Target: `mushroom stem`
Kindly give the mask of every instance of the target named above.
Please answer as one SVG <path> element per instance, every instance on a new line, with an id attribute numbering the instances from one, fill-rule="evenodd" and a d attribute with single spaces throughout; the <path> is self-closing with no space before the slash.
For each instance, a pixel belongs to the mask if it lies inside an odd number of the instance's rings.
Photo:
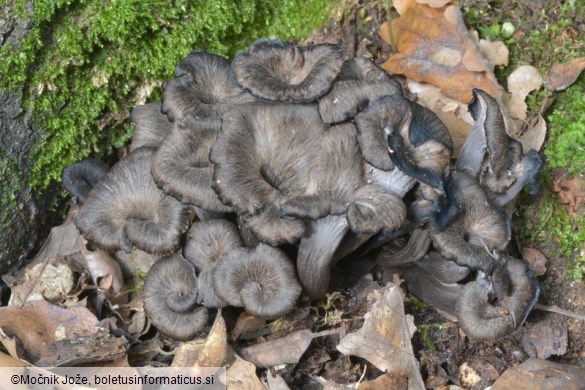
<path id="1" fill-rule="evenodd" d="M 330 277 L 330 269 L 334 265 L 336 260 L 334 256 L 336 250 L 346 233 L 350 228 L 345 216 L 329 216 L 316 220 L 308 221 L 304 235 L 300 241 L 297 262 L 297 270 L 300 282 L 305 292 L 309 295 L 311 299 L 318 299 L 323 297 L 327 293 Z"/>

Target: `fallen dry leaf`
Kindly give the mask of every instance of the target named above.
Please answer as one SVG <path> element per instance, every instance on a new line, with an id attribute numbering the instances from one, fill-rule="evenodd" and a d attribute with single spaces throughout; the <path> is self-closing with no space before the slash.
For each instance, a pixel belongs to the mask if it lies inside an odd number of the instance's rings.
<path id="1" fill-rule="evenodd" d="M 234 390 L 243 389 L 252 390 L 266 390 L 266 388 L 259 379 L 256 374 L 256 366 L 253 364 L 241 358 L 237 355 L 235 355 L 235 360 L 227 370 L 226 372 L 227 382 L 227 390 Z"/>
<path id="2" fill-rule="evenodd" d="M 509 51 L 506 45 L 501 41 L 491 41 L 482 39 L 478 41 L 478 45 L 483 56 L 484 56 L 491 66 L 492 71 L 496 68 L 494 67 L 500 65 L 507 66 L 509 61 Z"/>
<path id="3" fill-rule="evenodd" d="M 66 256 L 70 256 L 80 251 L 79 233 L 73 222 L 69 222 L 52 228 L 47 239 L 35 257 L 32 263 L 34 264 L 42 261 L 49 257 L 58 258 Z"/>
<path id="4" fill-rule="evenodd" d="M 125 288 L 123 275 L 119 264 L 108 254 L 100 250 L 92 251 L 88 250 L 86 245 L 87 241 L 81 237 L 81 242 L 80 253 L 72 257 L 86 269 L 91 277 L 94 284 L 105 291 L 107 297 L 112 298 L 121 293 Z"/>
<path id="5" fill-rule="evenodd" d="M 403 301 L 403 293 L 398 285 L 389 284 L 381 290 L 372 293 L 373 304 L 371 309 L 364 317 L 365 321 L 361 329 L 344 337 L 337 346 L 338 350 L 346 355 L 358 356 L 367 360 L 381 370 L 396 375 L 406 375 L 409 379 L 409 389 L 424 389 L 424 384 L 421 377 L 418 364 L 413 352 L 410 340 L 414 332 L 411 328 L 404 312 Z"/>
<path id="6" fill-rule="evenodd" d="M 546 271 L 547 258 L 539 251 L 533 248 L 526 247 L 522 249 L 522 258 L 526 260 L 529 264 L 531 272 L 535 276 L 539 276 L 543 275 Z"/>
<path id="7" fill-rule="evenodd" d="M 21 345 L 19 341 L 16 337 L 11 337 L 5 334 L 2 328 L 0 326 L 0 343 L 4 346 L 5 350 L 9 353 L 9 355 L 16 359 L 22 359 L 22 349 Z"/>
<path id="8" fill-rule="evenodd" d="M 522 144 L 524 152 L 526 152 L 531 149 L 538 151 L 541 149 L 543 144 L 546 137 L 547 129 L 547 125 L 545 119 L 539 114 L 534 117 L 528 121 L 522 127 L 520 136 L 516 138 Z"/>
<path id="9" fill-rule="evenodd" d="M 535 357 L 545 359 L 553 355 L 563 356 L 566 353 L 568 344 L 568 330 L 567 317 L 557 314 L 550 313 L 545 316 L 535 323 L 531 323 L 526 326 L 526 331 L 522 339 L 522 344 L 527 354 L 531 357 Z"/>
<path id="10" fill-rule="evenodd" d="M 448 4 L 454 2 L 451 0 L 417 0 L 418 3 L 422 4 L 426 4 L 434 8 L 439 8 L 444 6 Z"/>
<path id="11" fill-rule="evenodd" d="M 527 117 L 527 106 L 525 102 L 526 96 L 531 92 L 540 89 L 543 83 L 543 79 L 538 69 L 530 65 L 522 65 L 509 75 L 507 81 L 508 91 L 511 95 L 508 101 L 504 100 L 507 109 L 510 116 L 524 121 Z"/>
<path id="12" fill-rule="evenodd" d="M 458 374 L 459 380 L 461 384 L 464 388 L 472 388 L 480 383 L 481 379 L 482 379 L 478 372 L 466 362 L 465 362 L 459 366 L 458 370 Z"/>
<path id="13" fill-rule="evenodd" d="M 569 179 L 565 176 L 560 177 L 556 177 L 553 182 L 553 191 L 558 195 L 559 201 L 567 207 L 567 211 L 571 216 L 578 212 L 585 204 L 585 179 L 577 176 Z"/>
<path id="14" fill-rule="evenodd" d="M 335 329 L 314 333 L 307 329 L 303 329 L 292 333 L 284 337 L 240 349 L 238 352 L 243 358 L 259 367 L 271 367 L 286 364 L 296 364 L 309 346 L 312 340 L 317 337 L 327 336 L 339 332 Z"/>
<path id="15" fill-rule="evenodd" d="M 27 303 L 20 308 L 9 306 L 0 308 L 0 327 L 8 335 L 17 337 L 27 353 L 36 363 L 41 362 L 48 366 L 61 364 L 76 355 L 82 361 L 96 361 L 111 360 L 107 357 L 114 357 L 119 358 L 119 354 L 124 352 L 121 341 L 113 338 L 102 328 L 97 327 L 97 319 L 86 307 L 79 307 L 63 308 L 44 301 L 35 301 Z M 96 339 L 100 342 L 95 344 Z M 95 354 L 91 355 L 92 350 Z"/>
<path id="16" fill-rule="evenodd" d="M 174 358 L 171 367 L 221 367 L 224 363 L 228 349 L 227 341 L 226 324 L 219 308 L 216 318 L 208 336 L 203 340 L 195 340 L 181 343 L 176 350 Z"/>
<path id="17" fill-rule="evenodd" d="M 272 375 L 274 374 L 270 371 L 272 370 L 267 370 L 266 384 L 269 390 L 290 390 L 290 387 L 289 387 L 281 376 L 277 374 Z"/>
<path id="18" fill-rule="evenodd" d="M 585 369 L 535 358 L 530 358 L 521 364 L 508 369 L 500 377 L 492 386 L 492 390 L 506 390 L 510 389 L 521 390 L 548 389 L 554 389 L 575 390 L 582 389 L 585 382 Z"/>
<path id="19" fill-rule="evenodd" d="M 373 380 L 361 382 L 357 388 L 360 390 L 367 390 L 390 389 L 394 389 L 398 390 L 407 389 L 408 383 L 406 377 L 387 373 L 382 375 Z"/>
<path id="20" fill-rule="evenodd" d="M 28 365 L 24 362 L 11 356 L 4 353 L 4 352 L 0 351 L 0 367 L 24 367 Z"/>
<path id="21" fill-rule="evenodd" d="M 562 64 L 553 64 L 545 77 L 544 84 L 546 88 L 552 91 L 561 91 L 567 88 L 574 83 L 585 67 L 585 57 L 581 57 Z"/>
<path id="22" fill-rule="evenodd" d="M 266 321 L 262 319 L 256 317 L 246 312 L 242 312 L 239 316 L 231 332 L 231 336 L 230 337 L 231 341 L 236 341 L 244 334 L 253 332 L 266 326 Z"/>
<path id="23" fill-rule="evenodd" d="M 465 28 L 462 15 L 457 5 L 450 5 L 439 8 L 433 8 L 425 4 L 420 4 L 413 0 L 394 1 L 394 5 L 401 16 L 391 21 L 389 40 L 396 52 L 381 66 L 392 73 L 404 75 L 410 79 L 431 84 L 440 88 L 445 95 L 463 102 L 469 102 L 472 98 L 472 88 L 479 88 L 498 99 L 502 97 L 503 91 L 491 69 L 490 63 L 483 57 L 477 44 Z M 389 28 L 382 26 L 382 31 Z"/>

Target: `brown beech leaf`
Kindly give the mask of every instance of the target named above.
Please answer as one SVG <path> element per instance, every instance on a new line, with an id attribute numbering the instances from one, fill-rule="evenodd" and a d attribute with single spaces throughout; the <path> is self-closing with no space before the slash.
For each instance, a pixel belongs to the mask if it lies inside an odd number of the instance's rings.
<path id="1" fill-rule="evenodd" d="M 336 349 L 344 354 L 356 356 L 366 359 L 382 371 L 396 375 L 407 375 L 409 382 L 408 389 L 425 389 L 419 369 L 419 365 L 414 355 L 410 340 L 414 331 L 411 319 L 410 326 L 404 312 L 403 301 L 403 294 L 399 285 L 391 283 L 379 291 L 374 291 L 371 296 L 374 301 L 371 309 L 364 317 L 365 321 L 361 329 L 342 338 Z"/>
<path id="2" fill-rule="evenodd" d="M 262 319 L 256 317 L 248 313 L 244 312 L 239 315 L 239 316 L 231 332 L 231 341 L 235 341 L 239 339 L 242 335 L 253 332 L 266 326 L 266 321 Z"/>
<path id="3" fill-rule="evenodd" d="M 504 91 L 497 81 L 489 63 L 482 55 L 478 46 L 466 29 L 461 12 L 457 5 L 448 5 L 438 8 L 433 8 L 428 5 L 418 3 L 414 0 L 393 1 L 396 8 L 401 16 L 391 21 L 389 41 L 397 52 L 381 66 L 393 74 L 404 74 L 407 78 L 437 86 L 447 96 L 466 103 L 472 99 L 471 89 L 480 88 L 499 100 Z"/>
<path id="4" fill-rule="evenodd" d="M 563 176 L 561 177 L 556 177 L 553 182 L 553 191 L 557 194 L 559 201 L 567 207 L 567 212 L 571 215 L 573 215 L 580 211 L 585 204 L 585 178 L 579 177 L 568 178 L 568 177 Z"/>
<path id="5" fill-rule="evenodd" d="M 34 301 L 27 303 L 20 308 L 9 306 L 0 308 L 0 327 L 8 335 L 17 337 L 27 354 L 37 363 L 41 362 L 47 366 L 65 363 L 111 360 L 107 357 L 116 357 L 124 351 L 120 340 L 114 339 L 102 328 L 97 327 L 97 319 L 87 308 L 78 306 L 65 309 L 44 301 Z"/>
<path id="6" fill-rule="evenodd" d="M 72 221 L 52 228 L 47 239 L 35 257 L 33 263 L 41 262 L 48 257 L 52 257 L 56 258 L 73 255 L 80 251 L 80 234 Z"/>
<path id="7" fill-rule="evenodd" d="M 292 333 L 284 337 L 240 349 L 238 352 L 243 358 L 259 367 L 268 367 L 277 366 L 283 364 L 296 364 L 307 349 L 314 338 L 334 334 L 340 331 L 336 329 L 314 333 L 307 329 L 303 329 Z"/>
<path id="8" fill-rule="evenodd" d="M 181 343 L 175 352 L 175 356 L 171 365 L 173 367 L 222 367 L 228 351 L 226 325 L 219 308 L 216 318 L 208 336 L 203 340 L 195 340 Z"/>
<path id="9" fill-rule="evenodd" d="M 266 390 L 266 386 L 264 386 L 256 374 L 256 366 L 253 364 L 243 359 L 236 354 L 234 362 L 231 365 L 226 371 L 227 385 L 227 389 Z"/>
<path id="10" fill-rule="evenodd" d="M 492 72 L 496 66 L 500 65 L 507 66 L 509 61 L 509 51 L 506 45 L 501 41 L 493 41 L 481 39 L 477 41 L 482 54 L 491 65 Z"/>
<path id="11" fill-rule="evenodd" d="M 573 84 L 585 67 L 585 57 L 581 57 L 562 64 L 553 64 L 545 77 L 544 84 L 546 88 L 552 91 L 561 91 Z"/>
<path id="12" fill-rule="evenodd" d="M 492 390 L 506 390 L 510 389 L 521 390 L 544 389 L 556 389 L 573 390 L 582 389 L 585 382 L 585 369 L 545 360 L 533 358 L 531 358 L 520 364 L 506 370 L 492 386 Z"/>

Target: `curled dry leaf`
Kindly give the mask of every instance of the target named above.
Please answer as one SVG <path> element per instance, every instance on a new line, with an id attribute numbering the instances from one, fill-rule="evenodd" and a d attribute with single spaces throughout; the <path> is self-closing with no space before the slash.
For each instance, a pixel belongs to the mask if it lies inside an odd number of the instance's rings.
<path id="1" fill-rule="evenodd" d="M 87 241 L 81 237 L 82 243 L 80 250 L 80 254 L 72 257 L 88 271 L 95 285 L 102 289 L 106 292 L 106 296 L 110 297 L 114 297 L 124 290 L 125 287 L 121 267 L 109 254 L 100 250 L 91 251 L 86 248 Z"/>
<path id="2" fill-rule="evenodd" d="M 0 327 L 8 336 L 16 336 L 29 356 L 36 362 L 41 361 L 49 366 L 59 364 L 75 355 L 86 357 L 89 351 L 86 347 L 98 338 L 101 344 L 97 350 L 99 356 L 92 355 L 96 361 L 103 360 L 108 360 L 107 357 L 119 354 L 123 349 L 121 341 L 104 336 L 104 329 L 96 327 L 97 319 L 87 308 L 78 306 L 66 309 L 43 301 L 27 302 L 22 308 L 10 307 L 0 307 Z M 81 339 L 87 342 L 79 342 Z M 54 352 L 58 350 L 58 355 Z"/>
<path id="3" fill-rule="evenodd" d="M 538 69 L 530 65 L 522 65 L 509 75 L 507 80 L 508 90 L 511 95 L 509 101 L 505 101 L 509 115 L 524 121 L 527 117 L 527 106 L 525 102 L 526 96 L 531 92 L 539 89 L 543 83 L 543 79 Z"/>
<path id="4" fill-rule="evenodd" d="M 304 329 L 290 334 L 284 337 L 240 349 L 238 352 L 243 358 L 259 367 L 270 367 L 285 364 L 296 364 L 307 349 L 314 338 L 338 333 L 337 329 L 313 333 L 309 329 Z"/>
<path id="5" fill-rule="evenodd" d="M 553 182 L 553 191 L 559 196 L 559 201 L 567 207 L 567 211 L 571 216 L 580 210 L 585 204 L 585 179 L 577 176 L 570 179 L 564 176 L 555 178 Z"/>
<path id="6" fill-rule="evenodd" d="M 235 360 L 226 372 L 227 382 L 227 388 L 232 389 L 266 390 L 266 388 L 259 379 L 256 374 L 256 367 L 251 363 L 241 358 L 237 355 L 235 355 Z"/>
<path id="7" fill-rule="evenodd" d="M 528 151 L 531 149 L 538 151 L 540 150 L 544 142 L 546 136 L 547 130 L 547 125 L 545 119 L 539 114 L 526 122 L 522 129 L 521 134 L 517 139 L 522 145 L 524 152 Z"/>
<path id="8" fill-rule="evenodd" d="M 219 309 L 214 323 L 209 334 L 205 340 L 194 340 L 182 343 L 177 349 L 171 367 L 222 367 L 228 350 L 227 340 L 226 325 L 221 313 L 221 309 Z"/>
<path id="9" fill-rule="evenodd" d="M 545 77 L 544 83 L 545 87 L 551 91 L 561 91 L 567 88 L 572 84 L 573 84 L 585 67 L 585 57 L 581 57 L 562 64 L 553 64 Z"/>
<path id="10" fill-rule="evenodd" d="M 483 55 L 490 64 L 493 72 L 495 66 L 501 65 L 507 66 L 509 61 L 509 51 L 506 45 L 501 41 L 493 41 L 482 39 L 478 41 L 478 43 L 480 50 Z"/>
<path id="11" fill-rule="evenodd" d="M 466 103 L 472 99 L 471 90 L 475 88 L 481 89 L 498 99 L 502 97 L 503 91 L 491 69 L 490 63 L 483 57 L 478 46 L 466 29 L 460 9 L 457 5 L 449 5 L 439 8 L 433 8 L 425 4 L 420 4 L 413 0 L 402 0 L 393 2 L 401 16 L 391 21 L 390 35 L 389 40 L 396 52 L 381 67 L 395 74 L 402 74 L 410 79 L 435 85 L 447 96 Z M 388 28 L 382 25 L 382 30 Z"/>
<path id="12" fill-rule="evenodd" d="M 27 267 L 24 274 L 24 279 L 21 283 L 11 286 L 12 293 L 10 301 L 10 305 L 19 307 L 23 305 L 27 302 L 38 300 L 47 300 L 54 303 L 60 302 L 65 299 L 67 294 L 71 292 L 75 286 L 75 281 L 73 273 L 68 264 L 52 257 L 48 257 L 41 262 Z"/>
<path id="13" fill-rule="evenodd" d="M 403 293 L 398 285 L 390 284 L 380 290 L 372 293 L 372 297 L 375 301 L 370 311 L 364 316 L 365 322 L 361 329 L 344 337 L 336 348 L 344 354 L 358 356 L 367 360 L 381 370 L 396 375 L 406 375 L 409 380 L 409 389 L 425 389 L 418 363 L 414 355 L 410 339 L 413 333 L 409 327 L 409 323 L 404 313 L 403 300 Z"/>

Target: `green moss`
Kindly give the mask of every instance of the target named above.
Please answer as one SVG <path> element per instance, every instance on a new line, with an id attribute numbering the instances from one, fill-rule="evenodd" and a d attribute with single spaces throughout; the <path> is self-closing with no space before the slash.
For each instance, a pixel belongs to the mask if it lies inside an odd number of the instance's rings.
<path id="1" fill-rule="evenodd" d="M 259 37 L 265 36 L 285 39 L 302 38 L 328 18 L 334 0 L 242 0 L 235 2 L 220 0 L 34 0 L 31 18 L 34 27 L 18 48 L 6 44 L 0 48 L 0 87 L 22 92 L 25 107 L 34 109 L 33 121 L 41 126 L 47 135 L 34 146 L 35 165 L 28 178 L 29 184 L 38 189 L 46 188 L 51 182 L 59 180 L 63 168 L 89 155 L 101 156 L 120 146 L 130 137 L 131 127 L 127 120 L 129 110 L 154 91 L 154 98 L 161 96 L 158 87 L 164 80 L 171 77 L 176 64 L 192 50 L 201 49 L 229 57 Z M 27 15 L 26 0 L 17 0 L 19 14 Z"/>
<path id="2" fill-rule="evenodd" d="M 433 330 L 442 330 L 446 329 L 446 325 L 443 323 L 432 323 L 430 324 L 424 324 L 417 326 L 416 331 L 421 334 L 422 338 L 423 338 L 423 342 L 426 348 L 430 352 L 435 352 L 436 348 L 432 340 L 430 333 Z"/>
<path id="3" fill-rule="evenodd" d="M 17 195 L 20 188 L 21 178 L 20 173 L 15 160 L 6 156 L 0 151 L 0 187 L 4 189 L 0 195 L 0 227 L 8 223 L 9 209 L 16 209 L 18 206 L 18 200 Z"/>
<path id="4" fill-rule="evenodd" d="M 554 105 L 551 113 L 546 118 L 550 125 L 550 129 L 549 138 L 545 152 L 548 162 L 549 168 L 562 168 L 567 170 L 570 174 L 577 175 L 585 175 L 585 77 L 581 76 L 578 82 L 569 87 L 564 93 L 560 95 Z"/>

